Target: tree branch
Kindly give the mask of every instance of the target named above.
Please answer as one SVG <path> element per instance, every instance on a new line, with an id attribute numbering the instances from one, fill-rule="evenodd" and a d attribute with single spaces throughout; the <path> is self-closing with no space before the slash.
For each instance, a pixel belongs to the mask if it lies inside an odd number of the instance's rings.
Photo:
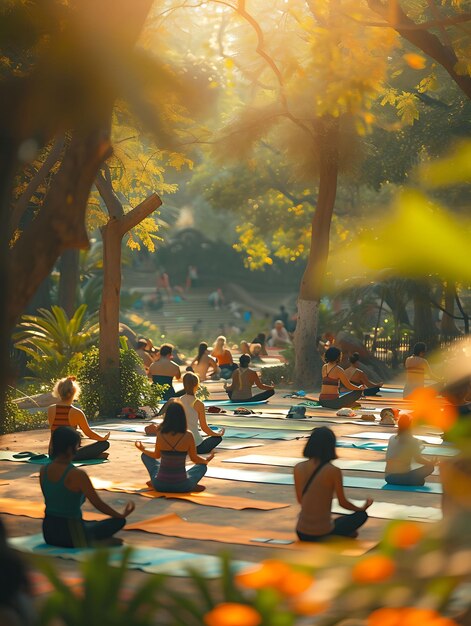
<path id="1" fill-rule="evenodd" d="M 105 175 L 101 171 L 97 173 L 95 180 L 95 185 L 105 205 L 111 219 L 120 219 L 124 214 L 124 210 L 122 204 L 113 189 L 112 184 L 110 171 L 108 166 L 106 163 L 103 168 Z"/>
<path id="2" fill-rule="evenodd" d="M 50 171 L 59 158 L 65 142 L 65 137 L 62 135 L 55 140 L 51 149 L 44 162 L 33 176 L 25 189 L 18 199 L 13 209 L 10 221 L 10 233 L 13 233 L 18 228 L 21 218 L 28 207 L 30 200 L 34 193 Z"/>
<path id="3" fill-rule="evenodd" d="M 432 28 L 444 28 L 442 27 L 457 25 L 471 21 L 471 14 L 468 13 L 453 17 L 443 18 L 432 20 L 426 22 L 418 23 L 413 22 L 409 23 L 385 21 L 379 22 L 374 22 L 360 19 L 347 13 L 342 13 L 343 16 L 355 22 L 369 27 L 388 28 L 395 28 L 399 33 L 399 30 L 406 31 L 413 31 L 428 30 Z"/>
<path id="4" fill-rule="evenodd" d="M 367 0 L 367 3 L 371 10 L 383 17 L 389 25 L 414 46 L 438 62 L 448 73 L 457 85 L 470 100 L 471 98 L 471 77 L 458 74 L 454 69 L 458 60 L 453 48 L 443 45 L 439 38 L 426 30 L 419 30 L 416 28 L 417 24 L 407 16 L 401 7 L 397 4 L 397 11 L 398 23 L 391 23 L 388 18 L 389 16 L 388 4 L 383 5 L 380 0 Z"/>
<path id="5" fill-rule="evenodd" d="M 147 198 L 133 209 L 120 218 L 120 228 L 122 235 L 128 232 L 156 210 L 162 205 L 161 198 L 155 193 Z"/>

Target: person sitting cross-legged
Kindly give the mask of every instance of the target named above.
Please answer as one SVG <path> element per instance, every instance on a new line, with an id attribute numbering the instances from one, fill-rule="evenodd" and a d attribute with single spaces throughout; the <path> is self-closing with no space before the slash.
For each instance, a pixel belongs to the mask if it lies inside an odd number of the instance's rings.
<path id="1" fill-rule="evenodd" d="M 73 460 L 78 461 L 100 458 L 110 445 L 108 441 L 111 432 L 109 432 L 102 436 L 92 430 L 83 411 L 73 405 L 73 401 L 80 394 L 80 388 L 74 376 L 69 376 L 58 381 L 54 386 L 53 395 L 60 399 L 60 403 L 49 406 L 47 412 L 49 425 L 51 430 L 51 438 L 49 446 L 49 455 L 51 451 L 52 435 L 60 426 L 68 426 L 74 429 L 80 428 L 84 435 L 94 441 L 94 443 L 78 448 L 75 456 Z"/>
<path id="2" fill-rule="evenodd" d="M 187 423 L 188 430 L 192 432 L 196 446 L 196 450 L 198 454 L 204 454 L 208 453 L 221 443 L 225 430 L 224 428 L 217 431 L 211 430 L 206 421 L 205 408 L 203 402 L 195 397 L 199 386 L 199 377 L 194 373 L 188 372 L 183 375 L 183 383 L 184 395 L 169 399 L 164 409 L 167 410 L 171 403 L 178 402 L 184 407 Z M 157 436 L 160 429 L 160 425 L 152 423 L 145 427 L 145 434 L 152 436 Z M 200 430 L 208 436 L 203 439 Z"/>
<path id="3" fill-rule="evenodd" d="M 156 491 L 174 493 L 187 493 L 205 489 L 198 484 L 207 471 L 207 464 L 215 457 L 213 452 L 206 458 L 198 456 L 196 449 L 195 440 L 191 431 L 187 430 L 187 422 L 184 407 L 178 402 L 174 401 L 168 404 L 162 423 L 158 429 L 155 447 L 153 451 L 146 449 L 142 442 L 136 442 L 136 446 L 142 453 L 141 458 L 150 476 L 149 483 Z M 195 465 L 187 471 L 185 467 L 187 456 Z"/>
<path id="4" fill-rule="evenodd" d="M 274 385 L 267 385 L 262 382 L 258 374 L 255 370 L 250 369 L 251 356 L 244 354 L 239 358 L 239 368 L 234 371 L 232 375 L 232 380 L 230 385 L 225 384 L 224 387 L 232 402 L 256 402 L 266 400 L 274 395 Z M 252 396 L 252 386 L 256 385 L 262 392 Z"/>
<path id="5" fill-rule="evenodd" d="M 388 484 L 392 484 L 414 486 L 423 486 L 425 482 L 426 477 L 433 473 L 436 463 L 436 459 L 432 457 L 428 460 L 423 457 L 421 451 L 421 442 L 413 436 L 411 428 L 411 417 L 407 414 L 403 414 L 399 417 L 398 424 L 398 432 L 389 439 L 386 455 L 386 460 L 385 479 Z M 413 461 L 421 465 L 413 470 L 412 464 Z"/>
<path id="6" fill-rule="evenodd" d="M 337 348 L 331 345 L 326 351 L 324 357 L 325 363 L 322 367 L 322 385 L 319 397 L 319 401 L 322 406 L 327 408 L 338 409 L 346 407 L 352 407 L 361 396 L 363 387 L 359 387 L 351 383 L 340 364 L 342 352 Z M 339 395 L 339 387 L 340 384 L 352 391 Z"/>
<path id="7" fill-rule="evenodd" d="M 53 431 L 51 442 L 51 462 L 40 469 L 40 485 L 45 501 L 45 516 L 43 522 L 43 536 L 47 544 L 62 547 L 84 547 L 92 545 L 97 542 L 110 541 L 114 534 L 123 528 L 127 517 L 134 509 L 134 502 L 128 501 L 122 514 L 109 506 L 99 497 L 86 472 L 74 467 L 72 463 L 80 446 L 80 436 L 73 428 L 62 426 Z M 109 517 L 104 520 L 93 522 L 83 521 L 81 507 L 87 498 L 95 508 Z"/>
<path id="8" fill-rule="evenodd" d="M 307 460 L 297 464 L 294 469 L 294 477 L 296 496 L 301 508 L 296 528 L 297 535 L 301 541 L 310 542 L 317 542 L 337 536 L 348 537 L 357 537 L 357 530 L 369 519 L 366 511 L 374 501 L 368 499 L 363 506 L 359 507 L 348 500 L 344 493 L 341 470 L 333 465 L 331 461 L 337 458 L 336 451 L 336 438 L 334 433 L 329 427 L 318 427 L 313 430 L 302 454 Z M 332 501 L 335 494 L 341 507 L 354 512 L 332 519 Z"/>

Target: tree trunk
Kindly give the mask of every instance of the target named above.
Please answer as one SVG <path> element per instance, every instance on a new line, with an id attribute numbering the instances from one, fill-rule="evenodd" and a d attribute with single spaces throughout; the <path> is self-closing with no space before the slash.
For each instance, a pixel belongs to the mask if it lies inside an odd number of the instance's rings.
<path id="1" fill-rule="evenodd" d="M 23 233 L 10 251 L 8 267 L 11 279 L 10 295 L 6 302 L 8 324 L 11 329 L 42 281 L 51 271 L 58 257 L 68 248 L 88 248 L 88 238 L 85 226 L 85 215 L 89 193 L 98 169 L 103 159 L 110 155 L 110 144 L 101 127 L 94 129 L 82 136 L 77 134 L 72 140 L 69 146 L 40 211 L 29 227 Z"/>
<path id="2" fill-rule="evenodd" d="M 99 411 L 105 416 L 114 416 L 120 408 L 119 403 L 119 325 L 121 274 L 121 251 L 122 237 L 119 220 L 111 218 L 101 229 L 103 244 L 103 282 L 102 297 L 99 314 L 100 332 L 99 346 L 100 350 L 100 368 L 102 373 L 104 388 L 116 390 L 116 394 L 106 395 L 102 399 L 102 405 Z"/>
<path id="3" fill-rule="evenodd" d="M 440 328 L 442 337 L 447 338 L 451 338 L 459 336 L 461 333 L 457 327 L 454 320 L 455 302 L 456 289 L 455 284 L 451 281 L 447 281 L 444 287 L 444 310 Z"/>
<path id="4" fill-rule="evenodd" d="M 312 223 L 310 252 L 306 268 L 301 282 L 298 303 L 298 320 L 294 338 L 295 352 L 295 383 L 305 389 L 319 386 L 321 375 L 321 359 L 317 349 L 318 321 L 318 314 L 329 250 L 330 229 L 335 202 L 337 187 L 339 156 L 338 144 L 339 138 L 339 119 L 324 115 L 316 124 L 316 132 L 320 150 L 319 173 L 319 190 L 317 204 Z"/>
<path id="5" fill-rule="evenodd" d="M 79 264 L 80 254 L 79 250 L 73 249 L 69 249 L 64 252 L 60 258 L 60 274 L 58 296 L 58 305 L 63 308 L 69 317 L 72 317 L 76 309 L 77 295 L 77 289 L 80 277 Z"/>
<path id="6" fill-rule="evenodd" d="M 438 331 L 434 322 L 432 313 L 432 309 L 429 297 L 430 286 L 427 281 L 421 282 L 417 281 L 417 289 L 415 290 L 413 299 L 414 305 L 414 323 L 413 325 L 415 341 L 426 341 L 429 348 L 433 348 L 437 345 L 438 337 Z"/>

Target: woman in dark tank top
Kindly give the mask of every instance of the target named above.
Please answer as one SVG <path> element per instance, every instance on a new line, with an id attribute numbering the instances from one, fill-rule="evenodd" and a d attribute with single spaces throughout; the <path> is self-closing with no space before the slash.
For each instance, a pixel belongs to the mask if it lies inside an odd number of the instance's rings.
<path id="1" fill-rule="evenodd" d="M 193 434 L 187 430 L 187 425 L 185 411 L 182 405 L 176 402 L 172 402 L 167 406 L 163 421 L 158 430 L 155 447 L 153 451 L 146 449 L 142 442 L 136 442 L 136 446 L 142 453 L 141 458 L 150 476 L 150 485 L 159 492 L 182 493 L 188 493 L 193 491 L 204 490 L 198 484 L 207 471 L 207 465 L 214 456 L 213 452 L 206 458 L 198 455 Z M 187 471 L 185 467 L 187 455 L 195 465 Z"/>

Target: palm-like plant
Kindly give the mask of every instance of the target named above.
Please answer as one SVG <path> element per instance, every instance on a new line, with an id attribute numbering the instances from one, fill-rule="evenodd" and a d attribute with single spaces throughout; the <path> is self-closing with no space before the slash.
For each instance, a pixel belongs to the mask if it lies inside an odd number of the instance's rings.
<path id="1" fill-rule="evenodd" d="M 87 306 L 83 304 L 77 308 L 74 314 L 70 319 L 62 308 L 57 306 L 52 306 L 50 311 L 46 309 L 39 309 L 37 315 L 26 315 L 22 317 L 17 331 L 13 336 L 16 348 L 26 353 L 30 358 L 28 366 L 35 378 L 44 381 L 50 381 L 67 373 L 72 359 L 83 352 L 95 342 L 98 332 L 98 326 L 95 315 L 85 320 Z"/>

